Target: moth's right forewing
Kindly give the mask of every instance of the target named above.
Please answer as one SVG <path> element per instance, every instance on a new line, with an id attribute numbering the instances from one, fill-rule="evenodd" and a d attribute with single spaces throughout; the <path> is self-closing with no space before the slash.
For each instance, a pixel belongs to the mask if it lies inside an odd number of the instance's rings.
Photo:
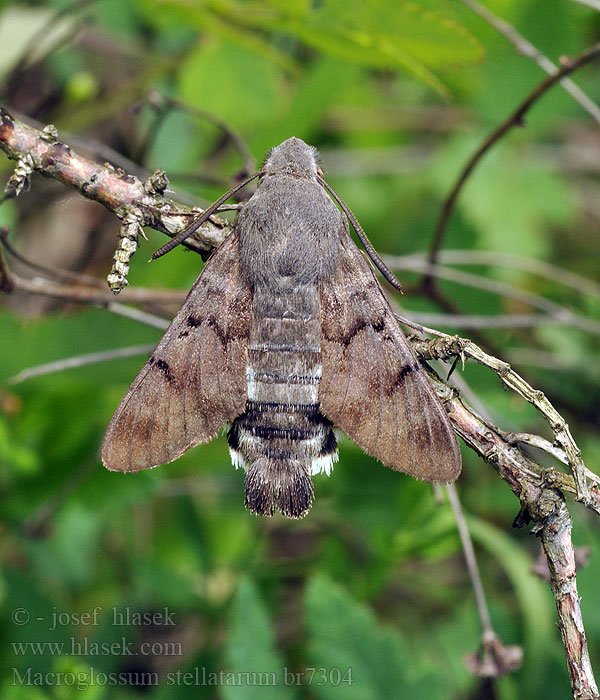
<path id="1" fill-rule="evenodd" d="M 319 387 L 319 399 L 321 412 L 347 434 L 366 452 L 390 467 L 427 481 L 450 482 L 457 478 L 461 469 L 460 449 L 448 417 L 411 348 L 398 325 L 372 270 L 344 228 L 340 233 L 339 264 L 335 275 L 321 285 L 321 321 L 322 377 Z"/>
<path id="2" fill-rule="evenodd" d="M 224 423 L 231 421 L 244 411 L 247 391 L 245 375 L 248 339 L 250 331 L 252 293 L 239 274 L 238 238 L 235 231 L 210 258 L 183 305 L 146 363 L 126 393 L 109 424 L 103 443 L 102 461 L 110 470 L 135 471 L 174 460 L 192 446 L 212 439 Z"/>

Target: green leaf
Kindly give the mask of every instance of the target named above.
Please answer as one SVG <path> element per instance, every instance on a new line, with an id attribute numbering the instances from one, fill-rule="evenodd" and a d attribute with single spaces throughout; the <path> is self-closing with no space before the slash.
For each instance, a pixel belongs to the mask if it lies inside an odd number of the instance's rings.
<path id="1" fill-rule="evenodd" d="M 391 3 L 386 0 L 376 0 L 366 3 L 361 0 L 328 0 L 308 17 L 306 23 L 293 25 L 293 30 L 306 44 L 344 60 L 379 68 L 401 69 L 411 73 L 441 93 L 447 92 L 445 86 L 435 72 L 481 58 L 483 51 L 476 39 L 464 28 L 441 13 L 434 12 L 419 2 L 399 2 Z"/>
<path id="2" fill-rule="evenodd" d="M 78 587 L 86 585 L 95 574 L 95 562 L 97 561 L 102 523 L 97 514 L 75 502 L 70 502 L 56 515 L 54 531 L 50 539 L 29 542 L 29 551 L 32 558 L 37 564 L 39 571 L 43 571 L 48 580 L 62 581 L 63 585 Z"/>
<path id="3" fill-rule="evenodd" d="M 391 3 L 387 0 L 327 0 L 315 8 L 303 0 L 297 0 L 292 4 L 274 0 L 270 2 L 239 2 L 223 0 L 209 3 L 194 11 L 195 23 L 205 31 L 224 36 L 265 54 L 269 50 L 271 60 L 282 61 L 285 55 L 261 37 L 264 32 L 293 36 L 306 45 L 328 56 L 368 67 L 407 71 L 443 95 L 447 93 L 446 86 L 438 74 L 480 59 L 484 51 L 475 37 L 462 25 L 451 18 L 447 7 L 438 0 L 427 0 Z M 171 4 L 180 5 L 182 0 L 173 0 Z"/>
<path id="4" fill-rule="evenodd" d="M 280 100 L 279 70 L 269 60 L 253 51 L 230 42 L 217 39 L 213 39 L 203 43 L 187 57 L 179 73 L 179 85 L 181 97 L 188 103 L 208 110 L 230 123 L 247 130 L 268 119 L 273 112 L 277 111 Z"/>
<path id="5" fill-rule="evenodd" d="M 249 28 L 243 27 L 246 12 L 251 3 L 238 4 L 234 2 L 198 3 L 191 5 L 186 1 L 176 0 L 165 0 L 165 9 L 170 10 L 175 16 L 179 15 L 180 21 L 201 31 L 205 37 L 226 39 L 229 43 L 253 52 L 268 60 L 273 66 L 277 65 L 293 75 L 298 75 L 298 66 L 293 58 L 286 52 L 281 50 L 265 38 L 263 34 L 253 31 L 254 20 L 249 21 Z M 218 87 L 212 82 L 211 93 Z"/>
<path id="6" fill-rule="evenodd" d="M 225 651 L 227 672 L 238 674 L 239 683 L 223 685 L 223 696 L 228 700 L 288 700 L 293 697 L 292 689 L 283 685 L 284 661 L 276 649 L 274 635 L 265 607 L 253 582 L 247 578 L 242 578 L 239 582 L 233 601 L 229 636 Z"/>
<path id="7" fill-rule="evenodd" d="M 429 700 L 439 697 L 434 679 L 419 672 L 415 667 L 399 637 L 392 631 L 379 624 L 372 611 L 349 596 L 345 591 L 322 575 L 314 578 L 309 585 L 306 596 L 306 626 L 309 634 L 308 655 L 310 666 L 304 671 L 303 680 L 317 696 L 330 700 L 352 698 L 356 700 L 379 700 L 383 698 L 394 698 L 425 697 Z M 338 677 L 347 681 L 337 682 Z M 316 669 L 311 677 L 311 669 Z"/>

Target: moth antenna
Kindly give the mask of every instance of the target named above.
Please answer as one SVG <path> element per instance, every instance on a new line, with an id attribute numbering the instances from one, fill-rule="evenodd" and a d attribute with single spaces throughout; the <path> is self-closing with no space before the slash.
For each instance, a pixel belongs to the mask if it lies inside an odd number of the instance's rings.
<path id="1" fill-rule="evenodd" d="M 403 293 L 402 285 L 398 279 L 382 260 L 369 240 L 365 232 L 360 224 L 347 205 L 331 186 L 325 180 L 321 175 L 317 174 L 317 180 L 331 195 L 340 206 L 351 223 L 367 254 L 386 280 L 397 290 L 401 293 Z"/>
<path id="2" fill-rule="evenodd" d="M 154 260 L 164 255 L 181 243 L 197 230 L 227 199 L 248 184 L 254 179 L 262 175 L 263 170 L 256 172 L 236 185 L 223 195 L 210 206 L 196 219 L 192 222 L 176 236 L 167 243 L 154 252 L 149 261 Z"/>

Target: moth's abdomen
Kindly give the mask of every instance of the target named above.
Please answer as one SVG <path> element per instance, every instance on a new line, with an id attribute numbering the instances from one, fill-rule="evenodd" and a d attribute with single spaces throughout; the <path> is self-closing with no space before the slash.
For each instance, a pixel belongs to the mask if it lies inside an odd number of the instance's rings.
<path id="1" fill-rule="evenodd" d="M 234 421 L 227 437 L 234 464 L 246 468 L 246 504 L 251 511 L 271 515 L 276 508 L 289 517 L 302 517 L 311 505 L 313 494 L 311 475 L 322 471 L 329 473 L 333 462 L 337 457 L 337 446 L 331 423 L 319 413 L 318 388 L 322 370 L 321 359 L 319 300 L 315 284 L 280 290 L 275 296 L 272 289 L 254 289 L 252 329 L 248 346 L 246 411 Z"/>

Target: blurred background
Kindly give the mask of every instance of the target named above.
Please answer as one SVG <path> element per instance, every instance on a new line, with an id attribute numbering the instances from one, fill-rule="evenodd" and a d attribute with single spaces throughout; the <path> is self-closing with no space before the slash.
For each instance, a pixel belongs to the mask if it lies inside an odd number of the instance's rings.
<path id="1" fill-rule="evenodd" d="M 344 439 L 333 475 L 315 477 L 316 503 L 303 521 L 257 518 L 243 508 L 243 473 L 232 468 L 224 436 L 150 472 L 124 476 L 106 471 L 98 458 L 103 432 L 122 395 L 145 359 L 143 355 L 51 373 L 10 384 L 18 373 L 42 363 L 158 341 L 161 331 L 101 309 L 20 292 L 0 299 L 0 505 L 1 697 L 22 700 L 131 698 L 324 699 L 566 698 L 571 693 L 549 583 L 531 570 L 541 551 L 536 538 L 511 526 L 520 504 L 492 468 L 465 448 L 459 489 L 476 549 L 495 629 L 504 643 L 524 647 L 521 669 L 493 681 L 478 679 L 463 663 L 480 645 L 480 626 L 449 503 L 437 503 L 431 487 L 385 468 Z M 0 2 L 0 104 L 33 125 L 55 124 L 62 140 L 97 162 L 108 161 L 142 177 L 161 167 L 168 172 L 175 199 L 202 206 L 214 200 L 240 177 L 250 153 L 259 164 L 266 150 L 293 134 L 318 147 L 327 179 L 341 194 L 407 290 L 398 302 L 406 316 L 470 338 L 507 362 L 547 395 L 569 423 L 589 468 L 600 471 L 599 390 L 600 133 L 597 118 L 557 85 L 530 111 L 524 128 L 513 130 L 486 156 L 467 183 L 445 233 L 436 295 L 424 293 L 418 264 L 431 248 L 439 210 L 466 159 L 545 76 L 545 72 L 466 2 L 358 0 L 102 0 L 48 2 Z M 11 242 L 28 260 L 105 279 L 117 245 L 117 217 L 54 181 L 34 175 L 30 190 L 0 205 L 0 225 L 9 227 Z M 575 55 L 600 38 L 600 13 L 595 0 L 486 0 L 486 6 L 553 62 Z M 489 371 L 471 364 L 455 373 L 467 399 L 504 430 L 551 435 L 542 418 Z M 577 576 L 592 661 L 600 669 L 599 528 L 591 514 L 571 501 L 575 543 L 586 562 Z M 151 266 L 145 261 L 166 238 L 150 230 L 131 266 L 130 287 L 189 289 L 202 267 L 200 256 L 178 249 Z M 572 76 L 592 102 L 600 100 L 598 62 Z M 219 672 L 276 673 L 276 687 L 250 679 L 229 685 Z M 7 257 L 12 272 L 30 278 L 40 273 Z M 5 183 L 15 165 L 0 153 L 0 170 Z M 178 305 L 146 308 L 169 319 Z M 236 149 L 232 132 L 246 144 L 247 154 Z"/>

